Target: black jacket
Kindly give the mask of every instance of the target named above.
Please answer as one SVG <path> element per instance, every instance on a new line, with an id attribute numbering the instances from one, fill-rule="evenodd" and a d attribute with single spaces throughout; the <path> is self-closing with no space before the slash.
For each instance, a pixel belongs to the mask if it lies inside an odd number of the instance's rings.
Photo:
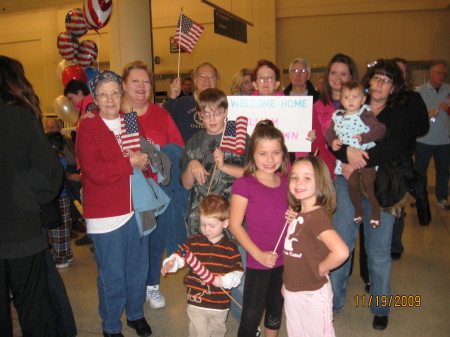
<path id="1" fill-rule="evenodd" d="M 48 247 L 47 241 L 42 229 L 42 224 L 40 218 L 40 207 L 54 199 L 59 193 L 63 177 L 63 169 L 48 141 L 43 131 L 42 125 L 33 113 L 4 103 L 0 98 L 0 200 L 0 259 L 18 258 L 32 255 Z"/>
<path id="2" fill-rule="evenodd" d="M 311 82 L 308 79 L 307 84 L 308 94 L 309 96 L 313 96 L 313 103 L 314 103 L 318 100 L 319 96 L 319 94 L 315 89 Z M 284 89 L 284 94 L 287 96 L 289 96 L 292 89 L 292 84 L 289 84 L 285 90 Z"/>

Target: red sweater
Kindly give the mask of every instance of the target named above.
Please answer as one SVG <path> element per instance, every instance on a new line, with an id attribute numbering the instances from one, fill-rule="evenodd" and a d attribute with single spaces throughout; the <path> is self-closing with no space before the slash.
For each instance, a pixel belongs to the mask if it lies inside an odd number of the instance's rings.
<path id="1" fill-rule="evenodd" d="M 149 107 L 144 115 L 138 117 L 140 135 L 147 139 L 151 143 L 160 145 L 161 147 L 170 143 L 174 143 L 184 147 L 184 142 L 180 133 L 175 123 L 169 113 L 164 109 L 153 103 L 149 103 Z"/>
<path id="2" fill-rule="evenodd" d="M 102 218 L 123 215 L 133 211 L 131 196 L 130 177 L 133 173 L 129 158 L 123 156 L 122 151 L 113 132 L 112 133 L 97 113 L 94 118 L 89 118 L 85 119 L 80 123 L 77 134 L 76 147 L 77 158 L 79 167 L 82 171 L 83 199 L 84 218 Z"/>

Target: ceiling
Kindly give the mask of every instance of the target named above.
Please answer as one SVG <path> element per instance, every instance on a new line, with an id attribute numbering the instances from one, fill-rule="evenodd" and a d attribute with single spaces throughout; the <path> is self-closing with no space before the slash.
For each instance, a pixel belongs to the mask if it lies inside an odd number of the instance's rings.
<path id="1" fill-rule="evenodd" d="M 51 7 L 55 7 L 78 3 L 76 0 L 0 0 L 0 13 L 8 13 L 27 10 L 34 10 L 42 8 Z M 78 0 L 79 7 L 82 7 L 84 2 L 83 0 Z"/>

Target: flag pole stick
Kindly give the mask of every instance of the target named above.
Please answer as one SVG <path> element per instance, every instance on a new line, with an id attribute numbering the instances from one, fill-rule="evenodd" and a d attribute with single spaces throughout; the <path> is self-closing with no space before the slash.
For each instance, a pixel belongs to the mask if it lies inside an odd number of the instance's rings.
<path id="1" fill-rule="evenodd" d="M 182 23 L 182 19 L 183 7 L 181 7 L 180 17 L 179 24 L 178 42 L 178 61 L 177 74 L 177 78 L 181 77 L 180 76 L 180 67 L 181 49 L 181 35 Z"/>
<path id="2" fill-rule="evenodd" d="M 283 235 L 287 225 L 289 221 L 288 219 L 287 219 L 283 227 L 283 229 L 278 240 L 276 245 L 272 253 L 273 254 L 275 253 L 277 249 Z"/>
<path id="3" fill-rule="evenodd" d="M 216 161 L 214 167 L 213 171 L 207 193 L 207 197 L 209 195 L 213 180 L 217 167 L 217 163 Z M 222 135 L 220 143 L 219 148 L 220 149 L 223 140 L 226 127 L 228 119 L 226 116 L 224 120 L 225 122 L 225 126 Z"/>
<path id="4" fill-rule="evenodd" d="M 230 299 L 234 301 L 237 306 L 242 310 L 242 306 L 226 291 L 225 290 L 223 287 L 219 287 Z M 183 250 L 183 246 L 182 248 L 178 243 L 178 247 L 182 250 Z"/>

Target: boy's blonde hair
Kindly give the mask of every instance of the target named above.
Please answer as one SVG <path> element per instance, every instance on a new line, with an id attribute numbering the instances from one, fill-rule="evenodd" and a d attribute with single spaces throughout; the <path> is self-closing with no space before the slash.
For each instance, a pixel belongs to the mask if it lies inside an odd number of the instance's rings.
<path id="1" fill-rule="evenodd" d="M 225 220 L 229 219 L 230 204 L 228 200 L 222 195 L 216 194 L 211 194 L 202 199 L 199 206 L 198 212 L 200 216 L 210 217 L 215 218 L 221 221 L 225 221 Z"/>
<path id="2" fill-rule="evenodd" d="M 209 88 L 204 90 L 198 95 L 196 100 L 197 106 L 199 111 L 203 113 L 208 106 L 211 110 L 215 110 L 219 108 L 228 109 L 228 104 L 227 97 L 225 93 L 219 89 L 215 88 Z"/>
<path id="3" fill-rule="evenodd" d="M 315 206 L 321 206 L 325 209 L 327 213 L 333 213 L 336 208 L 336 194 L 330 172 L 324 161 L 316 156 L 310 155 L 308 156 L 299 158 L 293 163 L 289 177 L 289 181 L 292 174 L 292 169 L 296 164 L 304 162 L 310 162 L 313 168 L 316 194 L 316 202 Z M 296 199 L 289 189 L 287 196 L 289 205 L 293 210 L 297 212 L 301 211 L 301 204 L 300 200 Z"/>
<path id="4" fill-rule="evenodd" d="M 278 140 L 281 146 L 283 152 L 282 161 L 280 169 L 282 175 L 286 177 L 288 165 L 288 152 L 285 144 L 283 135 L 280 130 L 276 128 L 271 120 L 263 120 L 258 122 L 252 134 L 250 141 L 249 148 L 244 168 L 244 176 L 247 176 L 253 173 L 257 170 L 256 164 L 254 158 L 256 147 L 260 140 Z"/>

